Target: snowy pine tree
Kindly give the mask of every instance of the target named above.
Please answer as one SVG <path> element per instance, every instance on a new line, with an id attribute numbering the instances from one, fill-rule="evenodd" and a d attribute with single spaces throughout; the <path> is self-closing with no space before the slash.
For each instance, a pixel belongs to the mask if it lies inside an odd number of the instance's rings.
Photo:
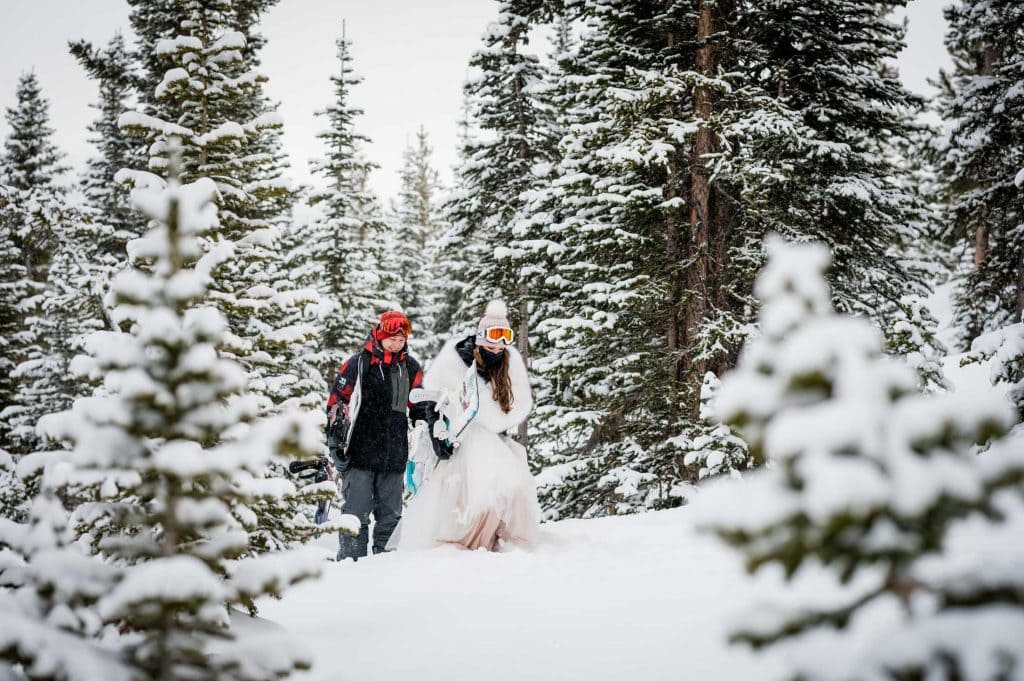
<path id="1" fill-rule="evenodd" d="M 148 160 L 148 154 L 138 139 L 125 133 L 118 125 L 118 118 L 130 109 L 142 81 L 135 71 L 134 55 L 129 51 L 122 36 L 118 32 L 105 49 L 96 49 L 84 40 L 70 44 L 70 51 L 86 71 L 99 84 L 99 102 L 93 105 L 100 116 L 89 126 L 97 155 L 89 160 L 87 171 L 82 181 L 82 188 L 90 206 L 98 212 L 101 222 L 110 229 L 96 248 L 99 264 L 110 269 L 103 284 L 107 284 L 117 270 L 125 264 L 125 243 L 141 235 L 145 226 L 130 204 L 128 187 L 115 181 L 115 176 L 121 169 L 143 167 Z"/>
<path id="2" fill-rule="evenodd" d="M 49 124 L 49 101 L 43 96 L 38 80 L 32 71 L 19 77 L 15 106 L 7 109 L 6 116 L 10 131 L 4 143 L 4 151 L 0 165 L 0 177 L 6 185 L 18 190 L 47 190 L 58 192 L 58 182 L 67 169 L 61 162 L 64 156 L 51 139 L 54 131 Z"/>
<path id="3" fill-rule="evenodd" d="M 136 3 L 132 22 L 149 17 L 167 32 L 157 37 L 150 26 L 140 40 L 140 51 L 149 45 L 155 54 L 142 57 L 150 74 L 162 58 L 165 70 L 153 94 L 144 99 L 148 109 L 166 117 L 131 111 L 121 116 L 120 126 L 151 141 L 149 167 L 159 173 L 166 170 L 169 137 L 182 139 L 182 180 L 186 183 L 203 176 L 216 179 L 221 217 L 217 230 L 208 237 L 211 249 L 222 243 L 233 243 L 234 258 L 219 270 L 210 295 L 229 321 L 231 340 L 221 350 L 241 362 L 250 373 L 254 391 L 264 396 L 265 411 L 289 404 L 311 406 L 322 399 L 323 385 L 305 359 L 315 339 L 315 328 L 300 321 L 299 305 L 316 294 L 293 289 L 285 262 L 276 245 L 278 231 L 264 207 L 291 191 L 275 169 L 280 161 L 262 150 L 262 136 L 281 127 L 280 116 L 268 111 L 249 118 L 264 77 L 246 61 L 248 45 L 234 4 L 225 0 L 211 3 L 181 0 L 165 7 Z M 143 184 L 150 182 L 143 173 L 127 173 L 123 178 Z"/>
<path id="4" fill-rule="evenodd" d="M 978 351 L 984 356 L 1001 344 L 1001 355 L 1016 354 L 992 336 L 982 340 L 978 338 L 987 333 L 1008 338 L 1018 337 L 1024 306 L 1024 195 L 1024 57 L 1024 11 L 1015 1 L 987 0 L 951 6 L 944 11 L 949 27 L 945 42 L 953 60 L 953 71 L 942 76 L 939 109 L 947 128 L 934 149 L 945 201 L 943 214 L 944 236 L 960 260 L 954 304 L 954 326 L 961 330 L 961 343 L 967 348 L 976 338 L 982 341 Z M 1024 380 L 1024 371 L 1019 360 L 1001 362 L 1004 371 L 1000 379 L 1019 384 Z M 1024 396 L 1017 401 L 1024 410 Z"/>
<path id="5" fill-rule="evenodd" d="M 391 285 L 391 296 L 396 306 L 409 316 L 415 331 L 409 342 L 410 348 L 416 356 L 424 359 L 434 355 L 444 340 L 437 330 L 441 301 L 441 275 L 437 267 L 436 244 L 444 232 L 445 224 L 441 218 L 440 197 L 441 186 L 438 172 L 431 164 L 432 149 L 425 128 L 417 130 L 415 143 L 408 146 L 404 152 L 399 195 L 391 217 L 392 226 L 389 235 L 389 265 L 392 271 L 400 274 Z"/>
<path id="6" fill-rule="evenodd" d="M 61 344 L 77 330 L 64 322 L 76 312 L 44 308 L 52 259 L 66 238 L 75 216 L 67 207 L 64 199 L 65 189 L 58 183 L 67 169 L 60 164 L 63 155 L 52 142 L 53 129 L 49 125 L 48 104 L 33 73 L 27 73 L 19 79 L 16 105 L 6 110 L 10 129 L 0 161 L 0 182 L 6 186 L 3 208 L 4 267 L 9 296 L 4 302 L 5 310 L 4 364 L 12 368 L 5 373 L 0 393 L 4 398 L 0 411 L 0 432 L 7 447 L 18 454 L 31 451 L 37 442 L 34 432 L 35 422 L 41 415 L 70 404 L 71 393 L 63 393 L 61 386 L 67 386 L 60 368 L 70 349 Z"/>
<path id="7" fill-rule="evenodd" d="M 110 643 L 118 634 L 107 629 L 96 611 L 96 603 L 116 585 L 120 572 L 116 567 L 84 554 L 74 545 L 67 514 L 51 488 L 47 486 L 33 500 L 30 515 L 23 524 L 0 517 L 0 604 L 0 674 L 3 678 L 54 681 L 91 681 L 99 678 L 124 681 L 137 677 L 138 669 L 133 669 L 118 657 L 117 648 Z M 109 634 L 105 643 L 98 639 L 103 633 Z"/>
<path id="8" fill-rule="evenodd" d="M 789 246 L 776 237 L 766 244 L 770 259 L 757 284 L 762 335 L 746 345 L 736 369 L 724 377 L 715 405 L 724 420 L 741 431 L 755 457 L 773 464 L 741 481 L 725 481 L 704 493 L 697 507 L 702 523 L 743 552 L 749 570 L 777 565 L 791 581 L 770 604 L 747 616 L 733 638 L 756 647 L 776 646 L 786 658 L 792 679 L 953 679 L 977 681 L 1012 677 L 1011 670 L 1022 664 L 1019 634 L 1024 623 L 1021 573 L 1007 567 L 1021 561 L 1020 543 L 1008 541 L 1024 521 L 1024 451 L 1017 442 L 997 439 L 1013 421 L 1008 405 L 996 396 L 985 398 L 920 394 L 917 373 L 897 359 L 885 356 L 882 335 L 865 320 L 834 313 L 825 273 L 830 257 L 822 245 Z M 996 438 L 989 451 L 977 455 L 972 445 Z"/>
<path id="9" fill-rule="evenodd" d="M 829 277 L 837 310 L 872 318 L 885 334 L 891 352 L 910 356 L 925 379 L 939 383 L 938 357 L 943 349 L 934 341 L 934 321 L 925 308 L 912 302 L 927 295 L 927 273 L 910 255 L 928 235 L 930 217 L 899 156 L 918 129 L 912 118 L 922 105 L 902 84 L 890 64 L 904 47 L 904 29 L 889 18 L 905 1 L 826 0 L 813 6 L 790 0 L 773 0 L 741 14 L 739 32 L 756 46 L 745 54 L 750 80 L 774 98 L 798 130 L 798 144 L 782 149 L 786 182 L 774 182 L 758 197 L 757 218 L 770 231 L 825 243 L 834 255 Z"/>
<path id="10" fill-rule="evenodd" d="M 884 67 L 899 48 L 900 28 L 886 21 L 877 3 L 838 0 L 817 5 L 780 0 L 756 5 L 703 2 L 689 4 L 583 2 L 573 5 L 587 25 L 580 48 L 564 62 L 560 97 L 568 103 L 568 132 L 559 144 L 563 155 L 549 182 L 533 199 L 551 218 L 544 243 L 559 254 L 549 277 L 551 308 L 540 330 L 550 348 L 540 369 L 549 375 L 561 405 L 545 417 L 565 440 L 547 461 L 541 489 L 551 513 L 579 515 L 623 512 L 680 503 L 690 482 L 711 471 L 746 467 L 751 461 L 727 431 L 700 421 L 700 396 L 708 372 L 719 375 L 734 363 L 743 341 L 755 330 L 752 284 L 763 261 L 761 238 L 770 229 L 800 240 L 819 239 L 837 248 L 834 293 L 839 308 L 871 317 L 886 332 L 892 352 L 906 353 L 929 380 L 937 376 L 931 319 L 911 296 L 924 294 L 923 276 L 900 254 L 919 237 L 925 214 L 920 201 L 907 191 L 891 152 L 908 135 L 907 115 L 916 102 Z M 865 110 L 861 103 L 879 94 L 881 105 Z M 707 456 L 729 465 L 707 467 Z"/>
<path id="11" fill-rule="evenodd" d="M 14 188 L 0 184 L 0 268 L 0 404 L 5 408 L 14 402 L 18 385 L 11 374 L 24 357 L 29 344 L 25 321 L 32 296 L 38 287 L 28 277 L 28 262 L 23 251 L 25 241 L 21 234 L 21 218 L 16 201 L 18 193 Z M 3 416 L 0 408 L 0 442 L 4 443 L 3 447 L 10 447 L 10 433 L 9 416 Z M 1 515 L 9 517 L 6 508 Z"/>
<path id="12" fill-rule="evenodd" d="M 567 101 L 568 131 L 560 143 L 562 157 L 547 189 L 534 198 L 554 216 L 546 233 L 562 249 L 547 280 L 553 291 L 550 314 L 540 329 L 551 349 L 541 370 L 551 375 L 562 409 L 550 415 L 565 441 L 547 460 L 539 488 L 552 515 L 600 515 L 678 504 L 685 495 L 685 483 L 696 476 L 683 464 L 689 427 L 696 421 L 700 385 L 705 373 L 728 360 L 728 343 L 707 341 L 709 330 L 727 327 L 718 320 L 730 310 L 718 303 L 720 275 L 713 267 L 726 267 L 736 206 L 720 184 L 709 185 L 704 155 L 719 151 L 720 123 L 711 117 L 730 84 L 717 77 L 716 55 L 730 43 L 726 31 L 713 31 L 710 4 L 664 6 L 659 3 L 594 3 L 579 5 L 587 28 L 576 53 L 563 60 L 562 99 Z"/>
<path id="13" fill-rule="evenodd" d="M 261 528 L 253 506 L 268 498 L 298 496 L 290 482 L 263 478 L 268 463 L 280 456 L 315 456 L 321 448 L 318 416 L 292 413 L 257 420 L 261 400 L 246 391 L 250 380 L 238 363 L 218 356 L 217 348 L 228 332 L 225 317 L 211 305 L 208 291 L 215 269 L 230 261 L 230 244 L 207 250 L 198 235 L 217 227 L 216 184 L 203 178 L 181 186 L 175 180 L 136 190 L 135 201 L 153 221 L 150 233 L 128 245 L 135 266 L 114 279 L 112 293 L 120 316 L 131 324 L 131 333 L 100 331 L 88 340 L 90 355 L 78 358 L 75 371 L 103 377 L 106 394 L 79 399 L 71 411 L 46 417 L 39 427 L 46 436 L 75 444 L 69 462 L 55 473 L 65 498 L 79 501 L 74 518 L 78 531 L 108 562 L 122 568 L 123 579 L 96 603 L 101 619 L 131 633 L 122 650 L 128 664 L 143 671 L 143 678 L 273 679 L 309 664 L 307 655 L 290 645 L 254 640 L 236 641 L 229 627 L 229 604 L 253 609 L 256 597 L 279 593 L 292 582 L 317 573 L 318 555 L 279 553 L 244 560 Z M 246 422 L 251 426 L 236 438 L 225 435 Z M 305 525 L 307 537 L 313 524 L 299 514 L 292 523 Z"/>
<path id="14" fill-rule="evenodd" d="M 333 104 L 317 114 L 327 120 L 328 127 L 318 134 L 326 149 L 325 157 L 313 163 L 313 172 L 327 184 L 311 192 L 309 203 L 320 210 L 320 215 L 301 233 L 302 253 L 296 256 L 302 264 L 301 283 L 318 289 L 323 302 L 320 315 L 322 328 L 318 346 L 321 371 L 326 380 L 331 380 L 341 362 L 364 343 L 365 335 L 386 302 L 387 272 L 393 272 L 391 265 L 381 262 L 380 244 L 386 229 L 377 200 L 367 188 L 368 175 L 376 166 L 363 157 L 362 146 L 369 143 L 369 139 L 355 130 L 355 121 L 363 112 L 351 103 L 351 89 L 363 80 L 353 70 L 351 45 L 342 26 L 342 35 L 337 41 L 339 65 L 337 74 L 331 77 L 333 88 Z"/>
<path id="15" fill-rule="evenodd" d="M 67 205 L 60 199 L 35 201 L 34 197 L 21 206 L 21 215 L 33 229 L 47 229 L 51 246 L 43 288 L 33 300 L 32 311 L 25 319 L 26 333 L 32 342 L 11 375 L 17 386 L 15 395 L 5 412 L 13 443 L 20 443 L 20 451 L 31 451 L 40 443 L 35 431 L 37 421 L 42 415 L 69 408 L 74 398 L 88 393 L 91 386 L 74 378 L 69 369 L 72 358 L 82 349 L 84 335 L 101 328 L 114 326 L 103 302 L 104 291 L 100 283 L 101 274 L 94 265 L 93 247 L 97 242 L 97 230 L 89 215 Z"/>

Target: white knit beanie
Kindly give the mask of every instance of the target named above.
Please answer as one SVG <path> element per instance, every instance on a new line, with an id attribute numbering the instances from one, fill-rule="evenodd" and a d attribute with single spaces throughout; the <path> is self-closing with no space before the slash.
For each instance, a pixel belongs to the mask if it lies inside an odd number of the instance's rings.
<path id="1" fill-rule="evenodd" d="M 507 317 L 507 306 L 502 300 L 493 300 L 487 304 L 484 314 L 478 324 L 478 333 L 489 327 L 506 327 L 510 328 L 510 323 Z M 481 335 L 477 335 L 475 342 L 476 345 L 483 345 L 486 341 Z"/>

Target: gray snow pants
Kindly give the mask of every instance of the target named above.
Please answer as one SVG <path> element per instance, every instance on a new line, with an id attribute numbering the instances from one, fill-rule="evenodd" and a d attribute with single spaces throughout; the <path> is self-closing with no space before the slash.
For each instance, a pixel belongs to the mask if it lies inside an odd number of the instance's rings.
<path id="1" fill-rule="evenodd" d="M 342 513 L 358 516 L 361 524 L 359 534 L 355 537 L 339 532 L 339 549 L 337 555 L 339 561 L 349 558 L 356 559 L 367 556 L 369 532 L 369 517 L 372 510 L 375 522 L 373 537 L 373 554 L 383 553 L 390 537 L 401 517 L 404 486 L 403 473 L 379 473 L 357 468 L 351 468 L 343 474 L 342 489 L 343 500 Z"/>

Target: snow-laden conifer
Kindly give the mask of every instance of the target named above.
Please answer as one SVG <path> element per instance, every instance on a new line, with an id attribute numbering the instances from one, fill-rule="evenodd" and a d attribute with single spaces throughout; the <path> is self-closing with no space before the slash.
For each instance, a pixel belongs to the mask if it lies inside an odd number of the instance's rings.
<path id="1" fill-rule="evenodd" d="M 32 500 L 30 513 L 23 523 L 0 517 L 0 643 L 0 674 L 4 678 L 55 681 L 91 681 L 98 678 L 125 681 L 135 678 L 132 667 L 119 658 L 116 632 L 107 630 L 107 641 L 101 642 L 100 638 L 107 626 L 96 612 L 96 603 L 115 586 L 120 575 L 118 568 L 86 555 L 74 545 L 67 514 L 51 487 L 46 487 Z"/>
<path id="2" fill-rule="evenodd" d="M 578 48 L 563 61 L 560 89 L 567 108 L 568 128 L 560 143 L 561 159 L 535 200 L 552 218 L 545 234 L 560 249 L 546 280 L 552 292 L 551 312 L 537 329 L 551 349 L 539 369 L 551 375 L 560 409 L 548 416 L 564 439 L 564 446 L 555 447 L 540 485 L 545 505 L 556 515 L 592 515 L 627 512 L 680 503 L 692 474 L 683 464 L 688 426 L 696 420 L 700 381 L 728 358 L 728 342 L 704 343 L 706 329 L 741 327 L 719 322 L 738 301 L 719 306 L 718 271 L 708 266 L 725 267 L 731 241 L 724 227 L 735 228 L 734 205 L 718 183 L 707 184 L 709 173 L 702 160 L 708 143 L 721 136 L 707 108 L 731 87 L 711 62 L 698 69 L 699 46 L 717 50 L 730 41 L 726 31 L 700 37 L 699 31 L 709 29 L 688 6 L 585 4 L 579 5 L 588 27 Z"/>
<path id="3" fill-rule="evenodd" d="M 387 248 L 389 269 L 398 276 L 394 277 L 390 289 L 394 304 L 406 312 L 415 329 L 408 345 L 419 358 L 433 357 L 443 340 L 437 328 L 442 295 L 442 276 L 437 265 L 436 244 L 445 231 L 445 224 L 441 216 L 440 193 L 442 189 L 438 172 L 432 165 L 432 149 L 425 129 L 421 126 L 416 134 L 415 142 L 408 145 L 403 154 L 403 164 L 400 170 L 400 190 L 390 217 L 391 227 L 388 234 L 389 243 Z"/>
<path id="4" fill-rule="evenodd" d="M 29 345 L 29 339 L 24 323 L 31 297 L 39 287 L 28 278 L 29 268 L 23 251 L 24 240 L 20 233 L 21 221 L 16 199 L 18 192 L 13 188 L 0 184 L 0 268 L 0 404 L 11 405 L 15 397 L 18 385 L 11 374 L 24 357 Z M 6 447 L 10 447 L 10 415 L 0 415 L 0 439 Z M 3 514 L 9 517 L 5 508 Z"/>
<path id="5" fill-rule="evenodd" d="M 959 260 L 954 305 L 954 325 L 960 332 L 960 343 L 966 348 L 982 334 L 999 333 L 1022 321 L 1024 304 L 1024 172 L 1024 10 L 1013 0 L 985 0 L 949 6 L 945 11 L 949 28 L 944 40 L 953 60 L 953 70 L 942 75 L 938 110 L 944 120 L 944 134 L 935 142 L 935 157 L 945 201 L 943 212 L 944 235 Z M 1007 378 L 1017 383 L 1024 379 L 1019 362 Z"/>
<path id="6" fill-rule="evenodd" d="M 5 187 L 0 203 L 5 293 L 3 363 L 6 367 L 0 389 L 0 429 L 7 447 L 17 454 L 31 451 L 37 442 L 34 432 L 35 420 L 52 409 L 67 406 L 72 395 L 61 390 L 66 384 L 61 369 L 74 351 L 61 342 L 75 335 L 76 330 L 71 320 L 79 311 L 47 310 L 43 304 L 53 293 L 48 281 L 54 256 L 66 242 L 78 216 L 66 205 L 65 188 L 59 183 L 66 169 L 61 163 L 63 155 L 52 142 L 53 131 L 49 124 L 49 105 L 34 74 L 29 72 L 20 78 L 16 93 L 17 102 L 5 112 L 10 129 L 0 160 L 0 177 Z"/>
<path id="7" fill-rule="evenodd" d="M 70 44 L 70 51 L 90 77 L 96 81 L 99 88 L 99 99 L 93 106 L 98 115 L 89 128 L 93 135 L 91 139 L 97 154 L 90 159 L 81 186 L 89 205 L 98 212 L 100 222 L 110 230 L 96 246 L 98 263 L 109 269 L 105 285 L 118 269 L 126 265 L 125 243 L 141 235 L 145 227 L 144 220 L 131 206 L 128 186 L 115 181 L 115 175 L 123 168 L 143 168 L 149 158 L 144 146 L 138 138 L 128 134 L 118 126 L 119 116 L 130 110 L 142 81 L 136 70 L 134 55 L 128 48 L 122 35 L 118 32 L 105 48 L 95 48 L 84 40 Z"/>
<path id="8" fill-rule="evenodd" d="M 18 217 L 32 230 L 47 230 L 51 248 L 41 289 L 26 308 L 23 336 L 31 340 L 10 376 L 16 387 L 14 395 L 2 412 L 4 422 L 9 429 L 12 446 L 22 452 L 33 451 L 40 443 L 35 431 L 37 421 L 43 415 L 68 408 L 74 398 L 89 393 L 89 385 L 72 377 L 70 369 L 71 359 L 82 350 L 82 340 L 88 333 L 112 325 L 103 301 L 102 268 L 96 266 L 94 246 L 103 227 L 92 222 L 92 216 L 69 205 L 63 200 L 22 192 L 29 200 L 19 206 Z"/>
<path id="9" fill-rule="evenodd" d="M 39 428 L 47 437 L 74 443 L 70 461 L 52 472 L 64 498 L 80 501 L 72 518 L 79 532 L 108 562 L 123 567 L 124 577 L 96 604 L 100 618 L 132 633 L 124 653 L 129 664 L 143 670 L 146 678 L 272 679 L 308 664 L 308 658 L 291 644 L 235 640 L 230 630 L 228 604 L 252 608 L 257 597 L 278 593 L 296 580 L 316 574 L 318 557 L 302 553 L 276 553 L 245 559 L 261 530 L 257 504 L 298 494 L 289 481 L 263 478 L 267 465 L 280 456 L 315 456 L 321 447 L 318 417 L 294 412 L 259 420 L 260 399 L 247 391 L 249 376 L 237 362 L 221 357 L 217 350 L 228 329 L 224 315 L 211 305 L 208 291 L 216 270 L 232 257 L 229 243 L 208 250 L 199 236 L 218 227 L 217 185 L 208 178 L 185 184 L 156 182 L 133 193 L 137 205 L 154 221 L 148 234 L 128 244 L 134 267 L 115 278 L 111 291 L 120 317 L 130 324 L 131 332 L 101 331 L 87 339 L 89 354 L 76 359 L 76 371 L 103 377 L 103 393 L 77 400 L 71 411 L 44 418 Z M 298 514 L 293 520 L 311 529 L 311 522 Z"/>
<path id="10" fill-rule="evenodd" d="M 453 225 L 442 241 L 438 257 L 448 262 L 448 276 L 458 282 L 454 286 L 462 294 L 445 296 L 457 304 L 450 322 L 454 329 L 471 327 L 489 300 L 499 296 L 509 304 L 518 349 L 526 361 L 532 363 L 531 337 L 536 321 L 534 301 L 540 299 L 548 267 L 543 258 L 546 245 L 523 194 L 545 182 L 536 171 L 554 162 L 557 134 L 545 83 L 548 71 L 530 45 L 530 30 L 548 14 L 543 3 L 503 0 L 498 3 L 498 15 L 483 34 L 483 46 L 474 53 L 469 65 L 477 74 L 465 84 L 470 117 L 478 134 L 468 137 L 455 188 L 446 206 L 446 217 Z M 519 426 L 519 439 L 526 445 L 527 422 Z"/>
<path id="11" fill-rule="evenodd" d="M 704 493 L 696 506 L 704 524 L 742 552 L 749 570 L 776 565 L 791 581 L 741 622 L 733 637 L 757 647 L 771 646 L 781 652 L 792 678 L 811 680 L 919 678 L 980 681 L 1011 677 L 1024 661 L 1020 644 L 1024 624 L 1023 579 L 1013 566 L 1022 559 L 1019 542 L 1008 541 L 1024 524 L 1024 451 L 1019 441 L 999 437 L 1013 421 L 1010 406 L 997 395 L 966 398 L 954 393 L 922 395 L 916 371 L 884 353 L 883 335 L 866 320 L 834 313 L 825 273 L 831 258 L 822 245 L 789 246 L 777 238 L 767 241 L 769 263 L 757 281 L 762 335 L 746 344 L 736 369 L 724 377 L 715 402 L 719 416 L 742 433 L 755 457 L 770 464 L 740 481 L 724 481 Z M 994 439 L 989 450 L 978 453 L 973 446 Z"/>
<path id="12" fill-rule="evenodd" d="M 319 211 L 317 217 L 296 236 L 300 252 L 294 256 L 300 266 L 299 281 L 318 290 L 322 300 L 320 315 L 321 331 L 318 346 L 320 369 L 326 380 L 332 380 L 339 364 L 363 344 L 367 331 L 387 301 L 386 289 L 390 275 L 402 276 L 391 263 L 382 261 L 381 247 L 386 227 L 379 203 L 367 186 L 368 175 L 376 166 L 365 158 L 364 148 L 370 140 L 356 130 L 356 121 L 363 111 L 352 104 L 352 88 L 363 80 L 353 68 L 352 45 L 343 28 L 341 37 L 337 41 L 339 63 L 336 74 L 330 78 L 333 90 L 332 104 L 317 114 L 326 120 L 328 126 L 317 135 L 326 148 L 324 156 L 313 163 L 313 171 L 324 183 L 310 194 L 309 202 Z"/>
<path id="13" fill-rule="evenodd" d="M 121 127 L 150 141 L 150 169 L 161 175 L 166 169 L 170 137 L 181 139 L 181 180 L 187 183 L 202 177 L 212 178 L 218 189 L 219 225 L 206 237 L 210 251 L 229 244 L 234 255 L 218 272 L 211 285 L 211 298 L 229 322 L 230 331 L 221 352 L 241 362 L 250 375 L 253 390 L 263 397 L 264 411 L 290 404 L 311 406 L 321 399 L 323 387 L 304 359 L 315 337 L 314 327 L 297 321 L 296 308 L 316 294 L 294 288 L 277 245 L 278 230 L 270 219 L 254 208 L 290 191 L 287 181 L 271 170 L 265 176 L 260 169 L 279 161 L 257 146 L 264 135 L 281 127 L 281 118 L 271 111 L 252 116 L 252 98 L 266 79 L 246 61 L 248 42 L 238 27 L 239 19 L 231 2 L 205 3 L 181 0 L 161 9 L 138 3 L 139 17 L 144 10 L 159 14 L 163 25 L 178 17 L 179 21 L 158 39 L 147 29 L 144 44 L 152 43 L 157 62 L 163 59 L 164 75 L 147 101 L 161 102 L 151 109 L 169 114 L 165 117 L 130 111 L 118 119 Z M 120 176 L 130 182 L 148 184 L 147 174 L 138 171 Z M 146 56 L 150 70 L 155 60 Z"/>
<path id="14" fill-rule="evenodd" d="M 938 375 L 930 316 L 912 297 L 923 293 L 922 274 L 902 255 L 919 234 L 925 216 L 919 200 L 907 191 L 891 152 L 908 132 L 906 113 L 915 101 L 883 66 L 899 47 L 900 30 L 865 3 L 825 2 L 820 7 L 782 0 L 757 5 L 711 3 L 580 3 L 573 5 L 587 24 L 580 47 L 565 64 L 559 88 L 568 102 L 568 130 L 560 142 L 561 160 L 534 200 L 548 218 L 547 243 L 557 244 L 559 255 L 547 278 L 553 301 L 538 331 L 552 349 L 537 368 L 551 375 L 559 407 L 544 416 L 567 441 L 554 449 L 541 485 L 545 503 L 553 512 L 583 515 L 629 511 L 680 503 L 690 482 L 711 471 L 746 467 L 750 461 L 726 430 L 701 422 L 700 395 L 708 371 L 718 376 L 735 362 L 739 347 L 756 328 L 751 287 L 762 262 L 761 238 L 770 229 L 800 240 L 816 238 L 836 247 L 838 265 L 831 276 L 839 308 L 872 318 L 885 331 L 891 351 L 906 354 L 928 379 Z M 879 106 L 860 105 L 882 92 Z M 707 467 L 708 457 L 729 465 Z"/>
<path id="15" fill-rule="evenodd" d="M 10 130 L 4 144 L 4 151 L 0 159 L 0 177 L 4 184 L 19 190 L 58 190 L 61 177 L 68 169 L 61 164 L 64 155 L 52 141 L 53 130 L 49 123 L 49 102 L 43 95 L 37 78 L 33 71 L 20 76 L 17 87 L 15 105 L 6 109 L 6 117 Z"/>
<path id="16" fill-rule="evenodd" d="M 771 138 L 754 153 L 764 159 L 773 150 L 781 156 L 784 182 L 770 182 L 770 191 L 759 193 L 755 214 L 765 228 L 800 240 L 813 239 L 828 245 L 834 257 L 829 277 L 837 310 L 870 318 L 883 330 L 890 352 L 907 356 L 927 381 L 942 382 L 938 360 L 943 348 L 934 339 L 935 321 L 924 306 L 914 303 L 927 295 L 927 270 L 913 255 L 927 235 L 929 217 L 917 188 L 911 185 L 907 163 L 899 161 L 909 139 L 920 132 L 912 116 L 922 108 L 919 99 L 903 86 L 891 64 L 903 48 L 904 28 L 891 18 L 891 12 L 905 4 L 902 0 L 874 3 L 828 0 L 814 5 L 786 0 L 773 0 L 740 13 L 737 32 L 751 43 L 744 56 L 747 80 L 771 95 L 799 133 L 776 146 Z"/>

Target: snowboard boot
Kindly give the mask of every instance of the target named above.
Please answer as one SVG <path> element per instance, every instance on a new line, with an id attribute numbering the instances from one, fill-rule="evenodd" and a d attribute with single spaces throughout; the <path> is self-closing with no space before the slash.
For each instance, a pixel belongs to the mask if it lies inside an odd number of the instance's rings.
<path id="1" fill-rule="evenodd" d="M 367 556 L 369 534 L 368 527 L 365 525 L 360 528 L 358 535 L 353 536 L 339 531 L 339 547 L 336 558 L 339 562 L 348 558 L 356 560 Z"/>

